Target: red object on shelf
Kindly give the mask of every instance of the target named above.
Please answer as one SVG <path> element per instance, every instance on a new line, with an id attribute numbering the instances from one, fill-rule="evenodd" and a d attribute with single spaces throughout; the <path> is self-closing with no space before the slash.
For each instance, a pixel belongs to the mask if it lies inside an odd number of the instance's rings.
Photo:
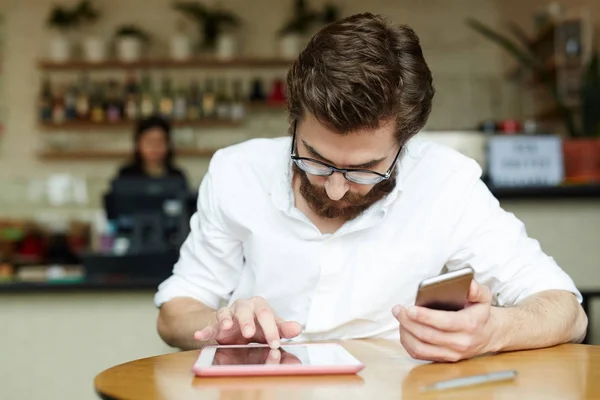
<path id="1" fill-rule="evenodd" d="M 499 131 L 503 134 L 516 134 L 522 131 L 522 127 L 519 121 L 510 119 L 500 121 L 499 126 Z"/>
<path id="2" fill-rule="evenodd" d="M 600 182 L 600 139 L 594 138 L 579 138 L 575 139 L 568 139 L 563 141 L 563 151 L 565 167 L 565 178 L 568 183 L 586 184 Z"/>
<path id="3" fill-rule="evenodd" d="M 285 95 L 284 83 L 281 79 L 277 79 L 273 82 L 273 86 L 268 98 L 268 102 L 272 104 L 278 104 L 285 103 L 286 100 Z"/>
<path id="4" fill-rule="evenodd" d="M 17 252 L 19 256 L 28 258 L 31 257 L 37 259 L 43 259 L 46 250 L 44 241 L 42 237 L 38 235 L 34 234 L 27 234 L 21 241 L 18 247 Z"/>

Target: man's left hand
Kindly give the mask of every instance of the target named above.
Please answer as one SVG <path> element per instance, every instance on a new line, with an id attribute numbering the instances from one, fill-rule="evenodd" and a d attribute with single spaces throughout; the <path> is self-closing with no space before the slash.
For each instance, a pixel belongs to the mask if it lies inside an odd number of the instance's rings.
<path id="1" fill-rule="evenodd" d="M 489 288 L 472 280 L 468 295 L 468 305 L 462 310 L 456 312 L 452 311 L 442 311 L 416 306 L 405 308 L 401 306 L 395 306 L 392 311 L 394 315 L 400 324 L 400 331 L 401 343 L 412 357 L 417 359 L 441 362 L 453 362 L 469 358 L 489 352 L 493 330 L 491 326 L 493 323 L 491 302 L 492 298 Z"/>

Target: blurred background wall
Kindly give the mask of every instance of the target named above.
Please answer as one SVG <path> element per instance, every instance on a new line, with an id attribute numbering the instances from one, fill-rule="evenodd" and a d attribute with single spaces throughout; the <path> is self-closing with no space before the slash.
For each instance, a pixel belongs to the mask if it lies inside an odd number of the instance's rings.
<path id="1" fill-rule="evenodd" d="M 47 58 L 51 33 L 46 22 L 55 0 L 0 0 L 0 11 L 3 15 L 0 96 L 2 131 L 0 138 L 0 219 L 24 219 L 42 222 L 57 229 L 66 226 L 69 220 L 96 221 L 102 213 L 101 197 L 124 157 L 97 158 L 84 156 L 77 158 L 41 156 L 58 142 L 72 142 L 91 151 L 109 148 L 125 153 L 131 148 L 132 129 L 96 128 L 92 130 L 47 129 L 38 120 L 41 84 L 46 77 L 69 83 L 78 78 L 78 70 L 52 70 L 40 67 Z M 3 398 L 94 399 L 92 380 L 96 373 L 115 364 L 170 351 L 155 334 L 156 311 L 152 303 L 153 290 L 101 291 L 88 292 L 83 289 L 62 292 L 10 291 L 0 292 L 0 391 Z M 532 14 L 550 2 L 527 0 L 338 0 L 341 16 L 367 11 L 385 14 L 392 22 L 409 24 L 420 37 L 426 58 L 432 70 L 437 91 L 433 111 L 425 132 L 464 132 L 481 136 L 480 127 L 483 121 L 524 120 L 531 111 L 531 91 L 506 76 L 516 65 L 505 52 L 466 26 L 466 17 L 472 17 L 494 28 L 504 28 L 507 21 L 514 21 L 532 34 Z M 502 205 L 523 220 L 528 230 L 575 280 L 579 287 L 593 289 L 600 287 L 599 263 L 600 255 L 600 208 L 597 198 L 547 198 L 528 195 L 503 198 Z M 147 57 L 156 59 L 168 57 L 170 42 L 181 19 L 168 0 L 98 0 L 93 2 L 102 13 L 97 22 L 74 35 L 77 40 L 91 33 L 111 40 L 117 28 L 124 24 L 135 24 L 151 33 L 152 41 Z M 277 32 L 291 15 L 292 1 L 258 0 L 222 0 L 220 4 L 238 15 L 242 22 L 237 34 L 241 56 L 249 58 L 280 58 Z M 286 111 L 281 107 L 249 107 L 242 122 L 235 125 L 182 127 L 175 130 L 181 144 L 191 141 L 199 148 L 214 149 L 255 137 L 273 137 L 287 134 Z M 152 76 L 158 84 L 165 74 L 184 82 L 196 77 L 202 82 L 207 78 L 241 79 L 247 92 L 253 79 L 261 77 L 268 91 L 274 79 L 285 79 L 286 63 L 259 69 L 246 66 L 224 69 L 218 67 L 153 70 Z M 83 183 L 84 194 L 75 200 L 53 202 L 39 192 L 47 180 L 65 173 Z M 209 156 L 194 155 L 176 159 L 196 189 L 207 168 Z M 567 9 L 585 6 L 595 27 L 600 21 L 600 1 L 566 0 L 561 2 Z M 97 79 L 113 76 L 124 79 L 125 71 L 94 70 L 89 73 Z M 596 316 L 594 342 L 600 342 L 600 322 Z M 325 2 L 312 0 L 309 6 L 320 9 Z M 77 1 L 65 0 L 60 3 L 71 7 Z"/>

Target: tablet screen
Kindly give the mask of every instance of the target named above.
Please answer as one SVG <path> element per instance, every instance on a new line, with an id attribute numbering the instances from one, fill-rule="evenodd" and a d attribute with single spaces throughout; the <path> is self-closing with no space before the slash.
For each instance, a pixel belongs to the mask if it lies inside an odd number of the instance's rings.
<path id="1" fill-rule="evenodd" d="M 266 345 L 262 344 L 240 345 L 214 345 L 203 347 L 192 369 L 197 376 L 247 376 L 309 374 L 354 374 L 363 369 L 365 365 L 352 356 L 343 346 L 333 343 L 310 343 L 306 344 L 287 344 L 276 350 L 272 350 Z"/>
<path id="2" fill-rule="evenodd" d="M 217 348 L 214 355 L 212 365 L 254 365 L 277 364 L 309 364 L 310 362 L 306 347 L 302 346 L 284 346 L 277 350 L 272 350 L 268 347 L 249 347 Z"/>
<path id="3" fill-rule="evenodd" d="M 322 366 L 329 366 L 355 364 L 361 364 L 356 360 L 343 347 L 333 344 L 319 344 L 299 345 L 295 344 L 293 345 L 283 345 L 279 350 L 272 350 L 266 346 L 216 346 L 211 350 L 215 353 L 209 354 L 203 359 L 210 362 L 204 365 L 223 366 L 266 365 L 272 365 L 276 364 L 285 365 Z"/>

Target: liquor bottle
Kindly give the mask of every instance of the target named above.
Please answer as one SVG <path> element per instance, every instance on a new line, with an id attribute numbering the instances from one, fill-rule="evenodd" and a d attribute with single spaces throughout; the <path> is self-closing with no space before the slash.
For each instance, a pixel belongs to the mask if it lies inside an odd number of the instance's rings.
<path id="1" fill-rule="evenodd" d="M 55 91 L 52 102 L 52 122 L 55 124 L 60 124 L 64 122 L 66 117 L 65 96 L 66 91 L 64 86 L 59 86 L 59 89 Z"/>
<path id="2" fill-rule="evenodd" d="M 231 119 L 231 104 L 232 102 L 228 94 L 225 79 L 222 78 L 217 81 L 217 90 L 215 99 L 216 103 L 215 109 L 217 118 L 223 120 L 227 120 Z"/>
<path id="3" fill-rule="evenodd" d="M 202 95 L 199 84 L 197 80 L 192 80 L 189 91 L 188 95 L 187 104 L 187 119 L 190 121 L 194 121 L 199 120 L 202 116 Z"/>
<path id="4" fill-rule="evenodd" d="M 52 122 L 52 114 L 53 96 L 50 81 L 46 76 L 42 83 L 42 87 L 39 99 L 38 109 L 39 117 L 42 122 Z"/>
<path id="5" fill-rule="evenodd" d="M 140 102 L 140 109 L 141 117 L 145 118 L 151 116 L 156 110 L 152 86 L 151 78 L 147 75 L 142 78 L 142 90 Z"/>
<path id="6" fill-rule="evenodd" d="M 216 94 L 214 90 L 213 83 L 212 79 L 208 78 L 205 82 L 205 89 L 202 98 L 202 114 L 203 118 L 209 119 L 211 118 L 215 118 L 216 114 Z"/>
<path id="7" fill-rule="evenodd" d="M 239 79 L 233 82 L 233 98 L 231 106 L 231 119 L 235 121 L 241 121 L 245 116 L 245 100 L 242 87 L 242 83 Z"/>
<path id="8" fill-rule="evenodd" d="M 173 107 L 173 116 L 176 121 L 184 121 L 188 118 L 187 101 L 187 94 L 184 86 L 182 84 L 178 89 L 175 95 Z"/>
<path id="9" fill-rule="evenodd" d="M 77 102 L 77 90 L 75 85 L 71 85 L 66 89 L 65 98 L 65 119 L 68 121 L 73 121 L 77 119 L 77 108 L 76 110 Z"/>
<path id="10" fill-rule="evenodd" d="M 159 104 L 159 111 L 162 117 L 169 119 L 173 118 L 174 102 L 172 88 L 170 79 L 165 77 L 163 80 L 161 90 Z"/>
<path id="11" fill-rule="evenodd" d="M 109 80 L 107 89 L 106 110 L 106 119 L 112 123 L 116 123 L 122 120 L 123 116 L 123 104 L 121 98 L 121 93 L 119 85 L 116 80 Z"/>
<path id="12" fill-rule="evenodd" d="M 268 98 L 268 102 L 272 104 L 284 104 L 286 100 L 285 97 L 285 91 L 284 84 L 282 79 L 275 79 L 273 82 L 272 89 L 270 93 Z"/>
<path id="13" fill-rule="evenodd" d="M 140 90 L 137 82 L 135 76 L 132 74 L 127 77 L 125 90 L 124 111 L 124 116 L 126 120 L 134 121 L 138 119 L 140 114 Z"/>
<path id="14" fill-rule="evenodd" d="M 263 83 L 260 78 L 255 78 L 252 83 L 251 92 L 249 98 L 251 102 L 262 102 L 266 100 L 266 97 L 263 85 Z"/>
<path id="15" fill-rule="evenodd" d="M 105 108 L 105 102 L 103 86 L 101 83 L 97 83 L 94 88 L 90 103 L 90 118 L 92 122 L 97 123 L 103 123 L 106 117 Z"/>
<path id="16" fill-rule="evenodd" d="M 83 73 L 80 77 L 78 85 L 77 93 L 76 108 L 77 119 L 83 121 L 88 121 L 90 118 L 90 100 L 91 92 L 89 80 L 87 74 Z"/>

